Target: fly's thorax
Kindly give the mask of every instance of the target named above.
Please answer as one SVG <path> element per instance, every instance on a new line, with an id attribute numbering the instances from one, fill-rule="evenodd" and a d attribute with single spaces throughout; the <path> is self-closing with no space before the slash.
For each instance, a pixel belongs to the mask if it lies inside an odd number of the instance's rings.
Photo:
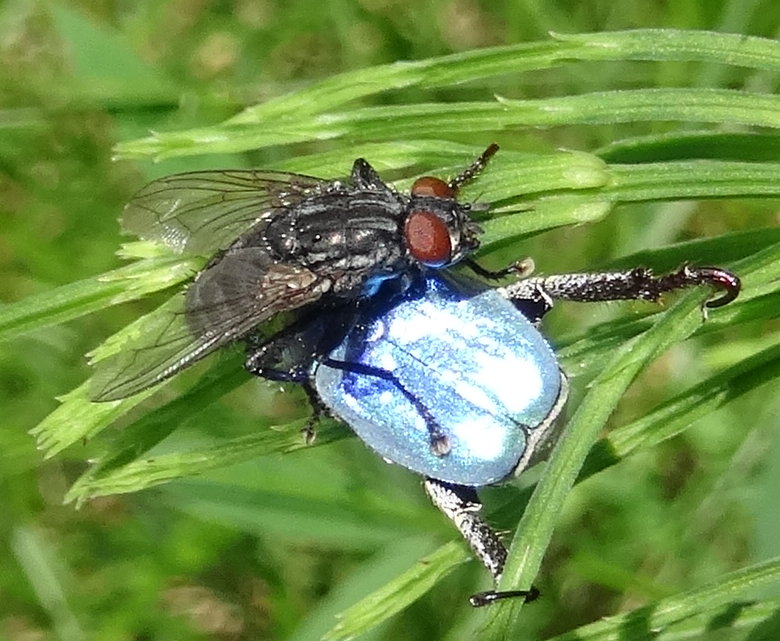
<path id="1" fill-rule="evenodd" d="M 337 296 L 349 297 L 369 295 L 384 278 L 394 277 L 409 268 L 410 263 L 402 237 L 403 223 L 409 199 L 389 190 L 357 190 L 328 193 L 309 199 L 300 205 L 272 218 L 263 229 L 263 243 L 280 260 L 303 265 L 333 283 L 332 293 Z"/>
<path id="2" fill-rule="evenodd" d="M 272 218 L 263 230 L 264 239 L 271 251 L 283 260 L 298 259 L 302 264 L 315 265 L 319 263 L 339 261 L 354 255 L 368 255 L 381 243 L 400 245 L 400 226 L 405 210 L 405 199 L 393 191 L 363 191 L 355 192 L 339 192 L 323 194 L 308 200 Z"/>

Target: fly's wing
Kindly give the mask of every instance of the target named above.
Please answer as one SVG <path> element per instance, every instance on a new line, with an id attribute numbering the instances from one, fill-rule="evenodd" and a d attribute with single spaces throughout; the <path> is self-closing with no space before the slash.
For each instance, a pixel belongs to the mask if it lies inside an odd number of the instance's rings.
<path id="1" fill-rule="evenodd" d="M 122 346 L 121 351 L 98 362 L 91 384 L 90 395 L 94 401 L 110 401 L 125 398 L 165 380 L 222 346 L 246 335 L 258 325 L 279 312 L 292 310 L 319 299 L 328 288 L 330 282 L 299 266 L 273 263 L 270 257 L 258 248 L 245 248 L 225 256 L 199 276 L 186 291 L 180 293 L 146 318 L 137 335 Z"/>
<path id="2" fill-rule="evenodd" d="M 331 183 L 313 177 L 291 173 L 254 170 L 226 170 L 193 172 L 172 175 L 151 182 L 135 195 L 125 208 L 122 217 L 122 226 L 125 231 L 146 240 L 162 242 L 177 252 L 211 254 L 226 247 L 239 236 L 275 210 L 288 208 L 326 189 Z"/>

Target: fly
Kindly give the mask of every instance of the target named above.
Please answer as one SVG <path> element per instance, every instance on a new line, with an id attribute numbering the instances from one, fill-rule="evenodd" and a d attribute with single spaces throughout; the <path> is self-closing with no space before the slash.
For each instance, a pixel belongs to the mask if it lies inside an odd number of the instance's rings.
<path id="1" fill-rule="evenodd" d="M 163 243 L 176 252 L 214 255 L 188 287 L 162 306 L 153 323 L 119 353 L 99 362 L 91 386 L 93 401 L 112 401 L 131 396 L 171 377 L 222 346 L 247 337 L 263 323 L 284 312 L 294 312 L 305 319 L 315 313 L 344 312 L 362 300 L 373 296 L 386 281 L 394 281 L 401 293 L 427 268 L 445 268 L 466 258 L 479 247 L 480 229 L 469 214 L 480 207 L 456 201 L 459 188 L 480 172 L 499 146 L 492 144 L 458 176 L 448 182 L 432 176 L 418 179 L 407 196 L 388 186 L 365 159 L 356 159 L 348 180 L 326 180 L 299 174 L 258 170 L 207 171 L 178 174 L 153 181 L 132 198 L 122 216 L 122 230 L 146 240 Z M 291 376 L 270 376 L 279 380 L 296 380 Z M 334 335 L 330 342 L 337 343 L 343 335 Z"/>

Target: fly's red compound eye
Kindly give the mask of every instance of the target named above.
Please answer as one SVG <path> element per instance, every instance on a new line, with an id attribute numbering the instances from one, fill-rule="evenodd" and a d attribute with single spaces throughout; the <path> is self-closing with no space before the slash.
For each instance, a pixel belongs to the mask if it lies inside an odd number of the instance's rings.
<path id="1" fill-rule="evenodd" d="M 412 184 L 411 193 L 413 196 L 447 198 L 451 199 L 455 198 L 455 191 L 444 181 L 438 178 L 426 176 L 418 179 Z"/>
<path id="2" fill-rule="evenodd" d="M 404 235 L 407 246 L 412 256 L 424 265 L 432 267 L 439 267 L 451 261 L 452 248 L 450 234 L 446 225 L 438 216 L 428 211 L 414 211 L 408 217 L 405 224 Z"/>

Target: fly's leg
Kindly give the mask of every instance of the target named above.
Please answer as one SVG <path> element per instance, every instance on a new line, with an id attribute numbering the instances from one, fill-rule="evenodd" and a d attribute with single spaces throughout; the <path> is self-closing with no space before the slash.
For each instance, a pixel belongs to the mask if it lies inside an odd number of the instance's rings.
<path id="1" fill-rule="evenodd" d="M 306 381 L 301 383 L 303 389 L 306 394 L 312 413 L 305 426 L 302 431 L 306 445 L 310 445 L 314 443 L 317 434 L 316 427 L 323 416 L 328 414 L 328 410 L 321 400 L 309 378 Z"/>
<path id="2" fill-rule="evenodd" d="M 326 316 L 315 314 L 312 318 L 304 317 L 268 338 L 249 337 L 246 341 L 247 347 L 246 369 L 254 375 L 274 381 L 298 383 L 302 386 L 308 397 L 312 410 L 312 415 L 303 431 L 307 442 L 311 443 L 316 435 L 315 427 L 319 420 L 327 411 L 314 388 L 311 378 L 312 367 L 315 363 L 336 369 L 366 376 L 372 376 L 388 381 L 405 396 L 425 422 L 428 431 L 431 450 L 436 456 L 445 456 L 451 450 L 451 444 L 438 422 L 424 404 L 390 371 L 358 363 L 334 359 L 328 356 L 352 328 L 353 311 L 349 309 L 341 309 Z"/>
<path id="3" fill-rule="evenodd" d="M 505 268 L 498 270 L 490 270 L 483 267 L 470 258 L 466 258 L 461 262 L 465 265 L 480 277 L 490 280 L 499 280 L 512 275 L 518 278 L 525 278 L 533 272 L 535 267 L 534 261 L 530 258 L 525 258 L 517 261 Z"/>
<path id="4" fill-rule="evenodd" d="M 417 412 L 424 419 L 429 435 L 430 450 L 437 456 L 445 456 L 451 450 L 451 444 L 438 423 L 429 410 L 413 393 L 409 391 L 397 377 L 392 372 L 360 363 L 356 363 L 327 358 L 322 358 L 319 363 L 332 368 L 366 376 L 373 376 L 389 382 L 412 404 Z"/>
<path id="5" fill-rule="evenodd" d="M 328 412 L 310 380 L 313 363 L 323 360 L 321 354 L 329 353 L 342 340 L 351 329 L 354 312 L 350 306 L 326 313 L 319 310 L 303 316 L 271 336 L 251 335 L 245 339 L 246 351 L 245 369 L 252 374 L 272 381 L 297 383 L 302 386 L 308 398 L 312 413 L 302 431 L 307 444 L 311 444 L 316 438 L 316 428 L 320 418 Z"/>
<path id="6" fill-rule="evenodd" d="M 312 385 L 308 369 L 299 368 L 284 370 L 262 366 L 256 354 L 247 359 L 245 367 L 250 373 L 268 380 L 279 382 L 287 382 L 300 384 L 306 394 L 311 408 L 311 414 L 301 432 L 307 445 L 311 445 L 316 438 L 316 427 L 322 416 L 328 412 Z"/>
<path id="7" fill-rule="evenodd" d="M 447 483 L 427 477 L 424 484 L 426 492 L 436 507 L 450 519 L 469 545 L 476 556 L 489 571 L 497 583 L 503 572 L 507 556 L 507 550 L 497 533 L 479 516 L 482 506 L 475 488 Z M 523 597 L 527 602 L 536 599 L 539 594 L 537 589 L 533 587 L 529 590 L 497 591 L 493 590 L 475 594 L 470 597 L 471 606 L 478 607 L 487 605 L 501 599 Z"/>
<path id="8" fill-rule="evenodd" d="M 738 296 L 741 286 L 739 278 L 725 269 L 714 267 L 693 267 L 685 265 L 678 271 L 656 277 L 650 269 L 640 267 L 625 271 L 592 273 L 576 273 L 527 278 L 499 289 L 500 293 L 523 309 L 528 304 L 537 304 L 538 308 L 532 315 L 531 320 L 537 320 L 551 308 L 554 300 L 589 302 L 601 302 L 619 300 L 646 300 L 657 303 L 662 294 L 694 286 L 708 285 L 724 291 L 722 295 L 707 302 L 705 307 L 712 308 L 720 307 L 731 302 Z"/>
<path id="9" fill-rule="evenodd" d="M 356 187 L 366 189 L 388 189 L 386 184 L 372 166 L 364 158 L 359 158 L 354 161 L 351 173 L 351 180 Z M 492 143 L 465 170 L 446 184 L 455 195 L 462 186 L 477 176 L 484 168 L 489 160 L 500 148 L 496 143 Z"/>

